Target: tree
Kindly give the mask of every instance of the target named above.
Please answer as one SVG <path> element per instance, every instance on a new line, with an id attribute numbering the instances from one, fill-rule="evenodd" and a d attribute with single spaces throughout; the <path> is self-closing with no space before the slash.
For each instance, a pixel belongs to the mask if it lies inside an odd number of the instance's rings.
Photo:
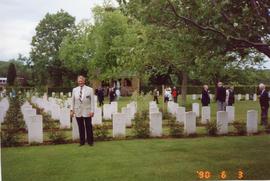
<path id="1" fill-rule="evenodd" d="M 32 48 L 30 53 L 31 59 L 33 63 L 33 68 L 34 74 L 38 83 L 43 84 L 50 84 L 54 86 L 61 86 L 63 82 L 63 75 L 65 71 L 62 66 L 62 62 L 59 57 L 59 51 L 62 42 L 65 36 L 67 36 L 75 25 L 75 18 L 70 15 L 62 10 L 55 14 L 51 14 L 47 13 L 43 19 L 41 20 L 36 28 L 36 35 L 32 39 Z"/>
<path id="2" fill-rule="evenodd" d="M 150 0 L 146 1 L 136 0 L 124 1 L 119 0 L 122 7 L 127 6 L 130 12 L 140 19 L 143 20 L 147 19 L 149 22 L 172 28 L 180 28 L 183 26 L 188 26 L 197 30 L 202 33 L 202 36 L 210 36 L 216 39 L 221 39 L 226 47 L 226 51 L 237 51 L 242 54 L 246 54 L 255 49 L 259 52 L 269 57 L 270 57 L 270 40 L 269 36 L 270 28 L 270 15 L 269 11 L 270 7 L 270 1 L 266 0 L 225 0 L 221 1 L 211 0 L 198 0 L 194 1 L 186 0 Z"/>
<path id="3" fill-rule="evenodd" d="M 16 68 L 14 64 L 12 63 L 10 63 L 8 68 L 7 77 L 7 82 L 9 86 L 13 86 L 15 84 L 16 76 L 17 78 Z"/>
<path id="4" fill-rule="evenodd" d="M 92 25 L 87 22 L 80 23 L 64 40 L 60 50 L 60 56 L 63 60 L 63 64 L 69 69 L 75 72 L 87 71 L 89 77 L 92 78 L 102 80 L 107 80 L 120 78 L 123 76 L 134 75 L 138 69 L 138 65 L 134 62 L 138 58 L 140 41 L 143 41 L 143 29 L 137 21 L 134 21 L 121 13 L 122 12 L 108 5 L 107 6 L 94 8 L 94 24 Z"/>

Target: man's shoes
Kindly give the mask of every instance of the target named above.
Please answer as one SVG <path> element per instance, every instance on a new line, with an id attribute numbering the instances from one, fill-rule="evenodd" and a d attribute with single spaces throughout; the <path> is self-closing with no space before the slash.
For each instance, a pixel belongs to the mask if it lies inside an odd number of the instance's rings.
<path id="1" fill-rule="evenodd" d="M 84 144 L 80 144 L 79 147 L 84 146 Z"/>

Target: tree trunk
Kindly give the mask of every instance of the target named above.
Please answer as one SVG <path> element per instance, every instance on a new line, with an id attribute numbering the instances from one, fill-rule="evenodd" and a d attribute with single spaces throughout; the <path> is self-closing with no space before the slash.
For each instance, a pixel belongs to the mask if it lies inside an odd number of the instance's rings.
<path id="1" fill-rule="evenodd" d="M 181 91 L 181 98 L 182 106 L 185 106 L 186 104 L 187 90 L 187 82 L 188 76 L 187 72 L 183 71 L 182 72 L 182 76 Z"/>

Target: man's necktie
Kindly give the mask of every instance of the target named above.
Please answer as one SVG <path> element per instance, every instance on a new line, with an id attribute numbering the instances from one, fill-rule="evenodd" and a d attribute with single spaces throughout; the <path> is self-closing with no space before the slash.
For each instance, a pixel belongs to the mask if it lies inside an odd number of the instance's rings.
<path id="1" fill-rule="evenodd" d="M 82 85 L 80 88 L 80 92 L 79 99 L 82 104 L 82 87 L 83 89 Z"/>

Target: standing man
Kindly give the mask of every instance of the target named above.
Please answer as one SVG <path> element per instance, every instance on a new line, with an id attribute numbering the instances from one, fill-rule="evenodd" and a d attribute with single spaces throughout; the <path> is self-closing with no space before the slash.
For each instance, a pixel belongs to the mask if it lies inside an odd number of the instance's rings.
<path id="1" fill-rule="evenodd" d="M 269 104 L 269 97 L 268 93 L 265 88 L 265 85 L 261 83 L 260 85 L 259 83 L 259 88 L 261 93 L 260 94 L 260 98 L 261 114 L 261 124 L 265 126 L 267 125 L 267 121 Z"/>
<path id="2" fill-rule="evenodd" d="M 158 98 L 159 94 L 159 92 L 156 87 L 153 92 L 154 100 L 152 101 L 156 101 L 157 104 L 159 104 Z"/>
<path id="3" fill-rule="evenodd" d="M 97 95 L 99 103 L 99 106 L 103 106 L 104 102 L 104 90 L 101 86 L 98 88 Z"/>
<path id="4" fill-rule="evenodd" d="M 218 82 L 217 87 L 216 93 L 217 109 L 219 111 L 225 111 L 226 105 L 226 101 L 225 103 L 226 97 L 226 90 L 223 86 L 223 83 L 222 82 Z"/>
<path id="5" fill-rule="evenodd" d="M 234 88 L 235 87 L 231 86 L 226 90 L 226 102 L 227 106 L 233 106 L 233 105 L 235 101 L 234 94 Z"/>
<path id="6" fill-rule="evenodd" d="M 85 77 L 81 75 L 79 75 L 77 79 L 78 87 L 74 88 L 72 92 L 72 103 L 71 116 L 76 116 L 76 119 L 78 124 L 80 140 L 80 146 L 83 146 L 85 143 L 85 131 L 87 135 L 87 141 L 90 146 L 93 146 L 93 141 L 92 118 L 94 115 L 94 91 L 92 88 L 85 85 Z"/>
<path id="7" fill-rule="evenodd" d="M 178 93 L 176 87 L 173 87 L 172 95 L 173 99 L 173 100 L 176 104 L 177 102 Z"/>
<path id="8" fill-rule="evenodd" d="M 210 103 L 210 98 L 208 89 L 208 85 L 204 85 L 203 88 L 202 92 L 202 96 L 201 103 L 202 101 L 202 106 L 208 106 Z"/>

